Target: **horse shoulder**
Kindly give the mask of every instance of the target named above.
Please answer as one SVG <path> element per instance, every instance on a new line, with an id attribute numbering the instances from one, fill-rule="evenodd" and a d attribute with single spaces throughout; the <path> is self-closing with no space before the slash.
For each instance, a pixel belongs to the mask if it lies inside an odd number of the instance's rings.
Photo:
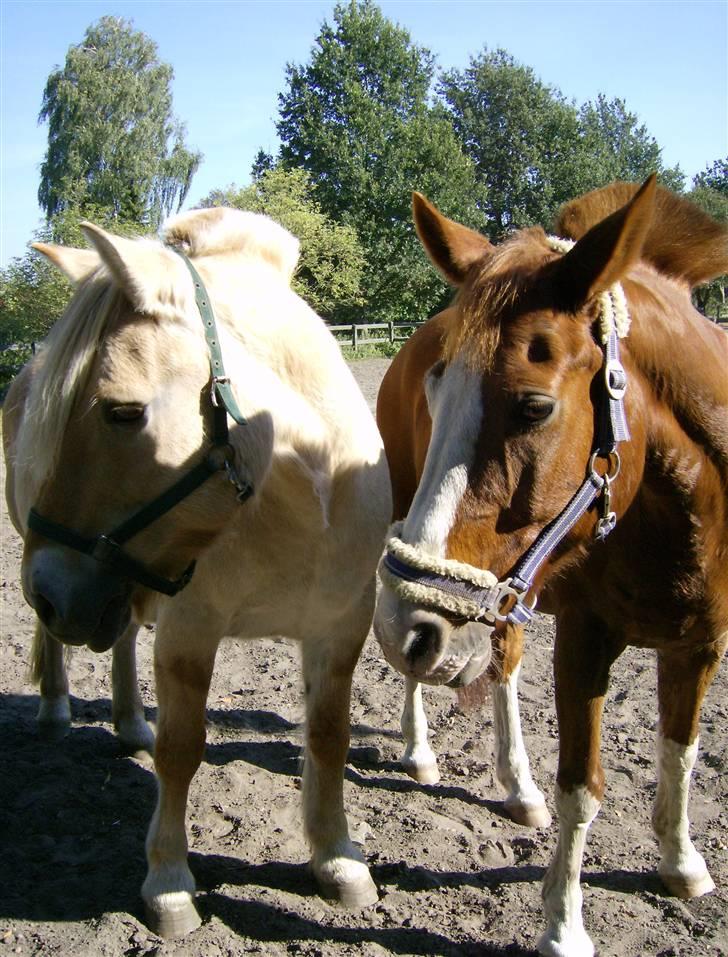
<path id="1" fill-rule="evenodd" d="M 626 282 L 625 286 L 633 316 L 633 323 L 624 347 L 648 383 L 644 414 L 654 420 L 653 431 L 664 432 L 666 416 L 674 421 L 685 441 L 713 460 L 728 480 L 728 338 L 722 330 L 697 312 L 692 306 L 686 286 L 659 276 L 643 266 L 639 273 L 639 282 Z M 669 435 L 677 435 L 673 428 Z"/>

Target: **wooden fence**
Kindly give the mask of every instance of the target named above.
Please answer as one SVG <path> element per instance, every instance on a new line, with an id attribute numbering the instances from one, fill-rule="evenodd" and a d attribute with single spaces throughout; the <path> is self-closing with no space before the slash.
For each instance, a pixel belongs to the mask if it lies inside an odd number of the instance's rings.
<path id="1" fill-rule="evenodd" d="M 395 322 L 343 325 L 332 325 L 328 327 L 340 343 L 350 344 L 355 351 L 360 345 L 402 342 L 407 340 L 418 326 L 423 325 L 419 322 Z M 348 333 L 348 339 L 344 339 L 336 333 Z M 373 330 L 379 333 L 372 336 L 368 333 Z"/>

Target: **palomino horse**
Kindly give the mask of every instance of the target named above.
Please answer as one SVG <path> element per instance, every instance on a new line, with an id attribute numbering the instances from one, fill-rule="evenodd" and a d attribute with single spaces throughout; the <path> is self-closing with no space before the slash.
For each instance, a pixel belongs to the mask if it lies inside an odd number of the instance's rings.
<path id="1" fill-rule="evenodd" d="M 9 401 L 15 514 L 24 534 L 22 585 L 46 632 L 57 641 L 104 650 L 127 634 L 130 622 L 156 622 L 155 668 L 158 715 L 155 759 L 160 794 L 147 839 L 148 871 L 142 892 L 151 925 L 164 936 L 180 936 L 198 925 L 185 831 L 186 793 L 204 752 L 206 696 L 221 638 L 286 635 L 301 641 L 307 724 L 303 793 L 304 826 L 312 849 L 312 868 L 324 895 L 357 906 L 376 901 L 376 890 L 362 856 L 350 841 L 343 805 L 343 774 L 349 739 L 349 704 L 352 673 L 371 622 L 375 598 L 374 576 L 391 510 L 388 472 L 379 435 L 366 404 L 325 325 L 289 288 L 299 249 L 294 237 L 265 217 L 216 208 L 181 215 L 166 229 L 166 242 L 122 239 L 85 224 L 93 252 L 44 247 L 41 251 L 80 283 L 74 298 Z"/>
<path id="2" fill-rule="evenodd" d="M 714 889 L 705 862 L 690 841 L 687 810 L 689 780 L 697 754 L 700 704 L 728 644 L 728 374 L 728 342 L 723 332 L 692 309 L 689 287 L 728 270 L 728 232 L 684 201 L 656 187 L 652 177 L 640 188 L 620 183 L 574 201 L 561 214 L 559 232 L 577 242 L 550 239 L 540 228 L 522 230 L 496 249 L 485 238 L 444 217 L 419 195 L 413 200 L 417 232 L 432 261 L 460 291 L 451 309 L 418 332 L 390 369 L 386 395 L 400 394 L 401 400 L 380 408 L 380 418 L 391 417 L 385 431 L 412 435 L 426 403 L 432 425 L 416 432 L 417 458 L 408 439 L 391 461 L 398 507 L 407 517 L 389 542 L 381 568 L 384 583 L 374 621 L 379 641 L 390 662 L 415 681 L 455 681 L 478 651 L 468 620 L 496 636 L 529 620 L 536 599 L 556 616 L 555 682 L 560 745 L 556 794 L 560 838 L 542 889 L 547 925 L 538 945 L 542 954 L 580 957 L 594 953 L 581 918 L 580 867 L 586 835 L 604 794 L 604 775 L 599 755 L 601 713 L 611 664 L 628 644 L 657 650 L 659 722 L 654 827 L 660 846 L 659 874 L 671 893 L 687 899 Z"/>

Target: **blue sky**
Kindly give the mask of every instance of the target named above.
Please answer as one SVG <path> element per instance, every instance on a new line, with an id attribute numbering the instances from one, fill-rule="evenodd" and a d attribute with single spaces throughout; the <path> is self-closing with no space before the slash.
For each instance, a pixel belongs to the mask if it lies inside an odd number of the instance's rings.
<path id="1" fill-rule="evenodd" d="M 68 47 L 81 41 L 87 27 L 104 14 L 126 17 L 158 43 L 160 58 L 174 66 L 174 112 L 187 126 L 187 143 L 206 156 L 189 193 L 188 207 L 215 188 L 248 182 L 251 162 L 259 147 L 276 152 L 277 94 L 284 89 L 286 62 L 305 63 L 323 20 L 331 19 L 334 3 L 315 0 L 21 0 L 0 0 L 0 264 L 20 254 L 43 218 L 37 204 L 39 170 L 46 147 L 47 128 L 36 123 L 47 75 L 64 61 Z M 728 0 L 441 0 L 383 0 L 380 4 L 386 15 L 406 28 L 416 43 L 429 47 L 443 68 L 466 68 L 469 58 L 484 47 L 502 47 L 578 105 L 601 94 L 622 98 L 663 148 L 663 162 L 671 166 L 678 163 L 689 178 L 728 152 Z"/>

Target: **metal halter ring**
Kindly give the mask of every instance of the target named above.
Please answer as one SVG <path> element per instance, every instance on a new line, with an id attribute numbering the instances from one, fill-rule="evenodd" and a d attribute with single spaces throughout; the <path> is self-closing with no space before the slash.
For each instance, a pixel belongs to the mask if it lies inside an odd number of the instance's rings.
<path id="1" fill-rule="evenodd" d="M 615 480 L 619 474 L 621 466 L 621 460 L 617 450 L 613 450 L 605 455 L 598 450 L 593 452 L 589 461 L 589 470 L 590 474 L 606 481 L 611 482 Z M 609 463 L 608 472 L 601 476 L 595 469 L 595 463 L 598 458 L 606 458 Z"/>

